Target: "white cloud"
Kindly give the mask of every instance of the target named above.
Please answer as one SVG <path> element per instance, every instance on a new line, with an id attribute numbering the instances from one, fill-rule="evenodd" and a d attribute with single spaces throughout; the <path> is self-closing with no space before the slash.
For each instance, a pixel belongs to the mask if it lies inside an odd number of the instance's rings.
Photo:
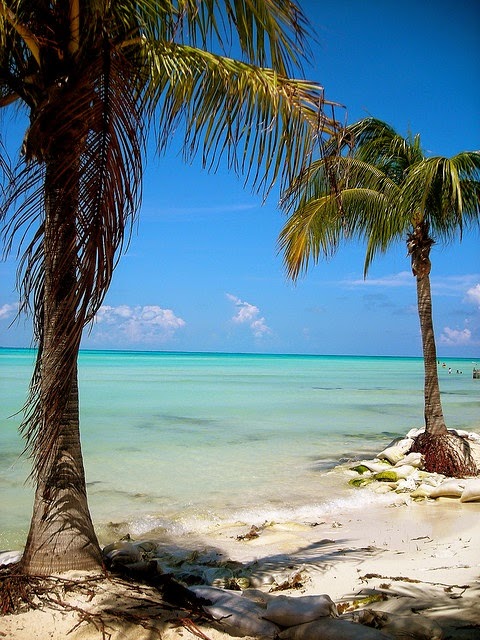
<path id="1" fill-rule="evenodd" d="M 124 339 L 131 343 L 146 343 L 163 342 L 173 337 L 176 331 L 187 325 L 184 320 L 176 316 L 172 310 L 162 308 L 156 305 L 139 306 L 131 307 L 127 305 L 111 306 L 103 305 L 99 310 L 95 318 L 95 335 L 97 339 L 113 341 Z M 96 328 L 104 324 L 106 331 Z"/>
<path id="2" fill-rule="evenodd" d="M 250 328 L 255 338 L 260 338 L 267 334 L 272 333 L 266 322 L 264 317 L 260 317 L 260 310 L 258 307 L 240 299 L 232 294 L 227 293 L 226 296 L 235 306 L 237 310 L 236 314 L 232 317 L 232 321 L 239 324 L 247 324 Z"/>
<path id="3" fill-rule="evenodd" d="M 432 293 L 436 295 L 453 296 L 457 297 L 464 290 L 468 287 L 472 287 L 478 281 L 479 275 L 477 274 L 464 274 L 460 275 L 431 277 L 432 289 Z"/>
<path id="4" fill-rule="evenodd" d="M 477 284 L 466 291 L 466 298 L 468 302 L 471 302 L 476 305 L 480 308 L 480 284 Z"/>
<path id="5" fill-rule="evenodd" d="M 15 304 L 5 304 L 0 307 L 0 320 L 7 320 L 11 318 L 17 313 L 18 309 L 18 303 L 13 303 Z"/>
<path id="6" fill-rule="evenodd" d="M 462 274 L 464 275 L 444 276 L 431 275 L 431 286 L 433 294 L 447 296 L 449 295 L 458 296 L 461 291 L 469 287 L 467 294 L 473 296 L 480 297 L 480 284 L 475 284 L 478 280 L 478 274 Z M 397 287 L 415 286 L 415 279 L 410 271 L 402 271 L 395 274 L 391 274 L 375 278 L 373 277 L 343 280 L 341 284 L 350 287 L 354 286 L 373 287 L 386 287 L 390 288 Z"/>
<path id="7" fill-rule="evenodd" d="M 468 345 L 472 343 L 472 335 L 471 331 L 467 328 L 460 330 L 456 329 L 452 329 L 449 327 L 444 327 L 443 331 L 440 337 L 440 343 L 447 346 L 463 346 Z"/>
<path id="8" fill-rule="evenodd" d="M 266 325 L 264 317 L 253 321 L 250 325 L 251 331 L 252 329 L 253 334 L 257 339 L 268 333 L 270 333 L 270 328 Z"/>
<path id="9" fill-rule="evenodd" d="M 410 271 L 403 271 L 396 274 L 393 274 L 377 278 L 373 278 L 345 280 L 341 283 L 348 286 L 387 287 L 395 287 L 412 286 L 414 283 L 414 279 Z"/>

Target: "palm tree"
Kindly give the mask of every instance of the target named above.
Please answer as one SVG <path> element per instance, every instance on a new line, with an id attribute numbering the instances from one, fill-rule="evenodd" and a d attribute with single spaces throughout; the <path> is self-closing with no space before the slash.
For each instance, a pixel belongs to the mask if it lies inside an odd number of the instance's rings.
<path id="1" fill-rule="evenodd" d="M 327 115 L 322 87 L 313 82 L 288 79 L 307 53 L 308 23 L 295 0 L 121 0 L 0 0 L 0 107 L 24 112 L 29 120 L 18 161 L 4 185 L 4 205 L 0 211 L 7 252 L 17 243 L 20 258 L 18 278 L 22 310 L 32 311 L 38 353 L 22 426 L 36 487 L 32 519 L 22 563 L 23 572 L 47 575 L 70 569 L 88 569 L 101 567 L 101 554 L 88 508 L 79 432 L 77 359 L 82 332 L 99 308 L 108 289 L 115 266 L 140 206 L 143 163 L 149 131 L 155 133 L 158 151 L 164 151 L 174 132 L 180 129 L 186 158 L 200 152 L 207 168 L 214 169 L 222 156 L 257 189 L 267 191 L 277 178 L 281 184 L 300 171 L 306 156 L 322 137 L 336 128 L 334 117 Z M 226 56 L 229 50 L 237 51 L 239 60 Z"/>
<path id="2" fill-rule="evenodd" d="M 470 475 L 479 472 L 470 458 L 468 444 L 447 429 L 442 410 L 438 377 L 430 284 L 430 252 L 435 240 L 450 241 L 469 226 L 480 224 L 480 152 L 463 152 L 450 158 L 440 157 L 426 157 L 421 148 L 419 135 L 403 138 L 384 122 L 371 118 L 366 118 L 348 127 L 338 135 L 333 136 L 325 156 L 304 170 L 285 193 L 281 206 L 291 215 L 280 233 L 279 243 L 289 276 L 294 280 L 308 267 L 311 258 L 316 263 L 320 258 L 332 255 L 344 239 L 356 238 L 366 242 L 364 276 L 378 251 L 384 252 L 396 241 L 406 241 L 417 288 L 417 299 L 425 369 L 424 402 L 425 432 L 416 439 L 415 448 L 425 454 L 426 469 L 456 476 Z"/>

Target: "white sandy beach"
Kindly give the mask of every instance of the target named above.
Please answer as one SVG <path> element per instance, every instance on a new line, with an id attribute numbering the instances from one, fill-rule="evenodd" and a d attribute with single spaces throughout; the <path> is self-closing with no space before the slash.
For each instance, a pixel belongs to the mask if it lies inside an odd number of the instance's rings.
<path id="1" fill-rule="evenodd" d="M 463 503 L 449 498 L 416 503 L 407 496 L 392 506 L 378 503 L 366 509 L 335 514 L 317 522 L 269 523 L 258 529 L 258 538 L 238 539 L 250 532 L 250 522 L 228 527 L 218 527 L 207 535 L 182 541 L 182 549 L 173 541 L 163 541 L 159 548 L 165 553 L 198 559 L 215 556 L 219 562 L 229 559 L 248 566 L 253 586 L 267 593 L 276 585 L 289 580 L 295 586 L 272 594 L 295 597 L 309 595 L 328 594 L 337 605 L 342 617 L 351 616 L 352 606 L 356 607 L 356 616 L 362 608 L 385 612 L 397 620 L 407 620 L 404 635 L 398 629 L 389 635 L 384 628 L 386 638 L 456 638 L 464 640 L 480 637 L 480 502 Z M 158 592 L 149 587 L 133 587 L 122 581 L 104 579 L 86 584 L 81 591 L 61 592 L 57 598 L 67 605 L 42 605 L 36 610 L 0 618 L 0 637 L 21 640 L 49 640 L 67 637 L 72 640 L 93 640 L 99 638 L 139 640 L 205 637 L 214 640 L 226 639 L 230 635 L 189 613 L 164 604 Z M 118 610 L 129 614 L 129 620 L 118 620 L 111 613 Z M 361 600 L 368 595 L 370 599 L 363 606 Z M 360 632 L 367 628 L 362 625 L 354 628 Z M 340 637 L 363 637 L 349 634 Z"/>

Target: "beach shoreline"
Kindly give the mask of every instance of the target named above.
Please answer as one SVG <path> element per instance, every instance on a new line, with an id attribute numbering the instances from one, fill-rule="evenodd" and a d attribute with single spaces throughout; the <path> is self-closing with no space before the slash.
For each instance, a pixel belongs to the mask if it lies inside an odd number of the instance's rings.
<path id="1" fill-rule="evenodd" d="M 293 597 L 328 594 L 342 612 L 372 593 L 381 594 L 383 599 L 368 607 L 398 618 L 415 615 L 415 622 L 422 621 L 441 628 L 444 638 L 467 640 L 480 637 L 480 547 L 477 543 L 480 532 L 480 502 L 463 503 L 449 498 L 417 502 L 406 496 L 391 503 L 371 504 L 368 509 L 341 511 L 314 522 L 269 522 L 257 528 L 256 535 L 248 537 L 252 524 L 245 522 L 213 527 L 210 531 L 177 540 L 173 537 L 157 541 L 157 554 L 212 568 L 212 556 L 221 565 L 230 562 L 239 572 L 257 579 L 249 586 L 269 593 L 273 585 L 296 574 L 295 588 L 282 589 L 279 593 Z M 0 636 L 20 640 L 61 638 L 74 628 L 68 637 L 74 640 L 92 640 L 103 637 L 97 626 L 79 613 L 82 608 L 104 617 L 112 640 L 124 639 L 141 640 L 155 637 L 140 624 L 115 622 L 109 612 L 115 602 L 120 608 L 133 597 L 115 582 L 102 581 L 89 603 L 83 596 L 64 594 L 71 610 L 41 609 L 0 618 Z M 156 615 L 149 622 L 167 639 L 196 637 L 183 626 L 176 628 L 172 620 L 179 620 L 186 612 L 174 612 L 168 606 L 163 616 Z M 231 635 L 198 621 L 198 628 L 211 640 L 227 639 Z"/>

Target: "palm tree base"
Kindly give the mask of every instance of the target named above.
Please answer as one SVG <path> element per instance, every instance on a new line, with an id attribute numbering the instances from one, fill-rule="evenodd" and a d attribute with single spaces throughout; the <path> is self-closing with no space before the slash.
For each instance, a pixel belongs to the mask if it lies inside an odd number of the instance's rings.
<path id="1" fill-rule="evenodd" d="M 449 477 L 462 478 L 480 475 L 480 471 L 472 457 L 470 447 L 468 441 L 452 431 L 440 434 L 433 434 L 425 431 L 417 436 L 411 451 L 418 452 L 424 456 L 424 468 L 427 472 L 434 473 L 439 473 Z"/>

